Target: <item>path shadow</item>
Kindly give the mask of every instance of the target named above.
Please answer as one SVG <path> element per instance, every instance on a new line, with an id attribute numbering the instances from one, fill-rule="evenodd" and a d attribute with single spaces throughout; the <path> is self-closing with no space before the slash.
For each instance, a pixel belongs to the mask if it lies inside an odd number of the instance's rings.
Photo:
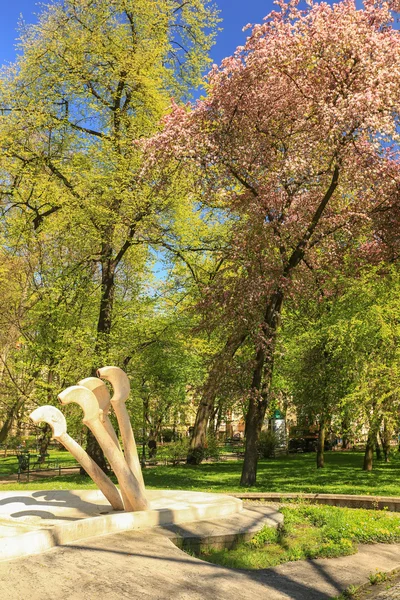
<path id="1" fill-rule="evenodd" d="M 176 578 L 166 597 L 176 597 L 181 598 L 180 593 L 185 592 L 185 598 L 190 598 L 189 591 L 194 592 L 196 599 L 200 591 L 204 599 L 220 598 L 217 592 L 223 584 L 230 583 L 237 586 L 235 594 L 236 599 L 255 597 L 268 599 L 268 591 L 281 593 L 280 598 L 288 600 L 330 600 L 335 593 L 342 591 L 346 587 L 326 574 L 328 578 L 332 580 L 329 585 L 329 592 L 317 588 L 312 581 L 301 581 L 287 574 L 268 572 L 264 572 L 261 578 L 258 571 L 247 571 L 230 569 L 217 565 L 213 565 L 187 555 L 175 548 L 175 552 L 169 554 L 157 551 L 157 545 L 152 553 L 148 547 L 142 550 L 115 548 L 112 543 L 106 547 L 95 544 L 92 546 L 84 544 L 69 544 L 62 547 L 64 552 L 77 552 L 92 555 L 99 553 L 119 556 L 123 559 L 136 559 L 155 563 L 154 567 L 159 583 L 166 577 L 166 585 L 171 586 L 168 564 L 174 571 L 178 565 L 180 577 Z M 165 563 L 165 567 L 160 566 L 159 561 Z M 254 584 L 258 585 L 256 589 L 252 588 Z M 148 572 L 153 569 L 147 566 Z M 246 588 L 246 581 L 250 585 Z M 274 593 L 273 598 L 278 598 Z"/>
<path id="2" fill-rule="evenodd" d="M 83 499 L 67 490 L 60 490 L 56 492 L 52 491 L 40 491 L 32 493 L 30 496 L 16 495 L 0 499 L 0 506 L 19 503 L 27 506 L 53 508 L 66 508 L 75 509 L 84 514 L 73 517 L 67 520 L 79 520 L 85 518 L 85 516 L 99 516 L 99 506 L 101 506 L 102 514 L 106 511 L 109 513 L 115 513 L 110 505 L 102 505 L 96 502 L 89 502 Z M 49 517 L 42 517 L 46 518 L 58 519 L 62 520 L 67 518 L 59 516 L 54 513 L 48 512 Z M 22 512 L 14 513 L 9 515 L 16 518 L 28 515 L 27 510 Z M 33 511 L 28 511 L 32 514 Z"/>
<path id="3" fill-rule="evenodd" d="M 66 521 L 74 521 L 78 519 L 71 517 L 67 517 L 57 516 L 55 517 L 53 513 L 45 511 L 37 510 L 29 510 L 27 511 L 22 511 L 10 514 L 10 517 L 14 518 L 18 518 L 28 516 L 36 516 L 42 519 L 56 519 L 57 521 L 61 520 Z"/>

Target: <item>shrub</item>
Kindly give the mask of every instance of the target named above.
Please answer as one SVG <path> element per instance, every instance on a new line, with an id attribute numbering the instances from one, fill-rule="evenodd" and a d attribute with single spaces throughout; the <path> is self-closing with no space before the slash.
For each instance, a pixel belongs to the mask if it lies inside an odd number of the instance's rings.
<path id="1" fill-rule="evenodd" d="M 217 460 L 219 459 L 220 455 L 220 448 L 217 440 L 215 435 L 211 433 L 210 432 L 207 436 L 207 438 L 206 447 L 204 453 L 204 458 L 207 459 L 211 458 Z"/>
<path id="2" fill-rule="evenodd" d="M 19 436 L 15 436 L 7 438 L 7 444 L 8 448 L 12 449 L 16 449 L 22 446 L 22 438 Z"/>
<path id="3" fill-rule="evenodd" d="M 174 441 L 176 436 L 175 432 L 171 429 L 164 429 L 163 431 L 162 429 L 161 435 L 163 442 L 167 443 L 172 442 Z"/>
<path id="4" fill-rule="evenodd" d="M 167 458 L 172 461 L 174 465 L 178 464 L 181 460 L 186 459 L 187 453 L 188 453 L 189 441 L 187 438 L 184 438 L 168 445 Z"/>
<path id="5" fill-rule="evenodd" d="M 278 444 L 278 438 L 276 434 L 272 430 L 269 430 L 261 432 L 259 443 L 259 453 L 260 457 L 265 458 L 270 458 L 274 457 L 276 448 Z"/>

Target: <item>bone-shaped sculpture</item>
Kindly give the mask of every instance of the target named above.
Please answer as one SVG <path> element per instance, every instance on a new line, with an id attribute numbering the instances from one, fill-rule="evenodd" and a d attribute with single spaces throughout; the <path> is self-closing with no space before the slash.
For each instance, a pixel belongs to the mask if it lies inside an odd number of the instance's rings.
<path id="1" fill-rule="evenodd" d="M 135 511 L 146 510 L 148 505 L 141 486 L 125 461 L 123 455 L 116 446 L 112 438 L 103 425 L 100 419 L 100 411 L 99 404 L 94 393 L 90 390 L 82 386 L 71 386 L 62 392 L 58 397 L 62 404 L 67 404 L 74 402 L 80 405 L 84 413 L 83 423 L 90 429 L 98 441 L 118 480 L 124 500 L 126 510 Z"/>
<path id="2" fill-rule="evenodd" d="M 93 392 L 98 402 L 100 410 L 100 419 L 104 427 L 109 434 L 118 449 L 122 452 L 117 435 L 108 416 L 111 405 L 110 400 L 110 395 L 107 386 L 103 381 L 96 377 L 89 377 L 80 381 L 78 385 L 85 387 Z M 125 489 L 121 489 L 121 492 L 125 506 L 130 507 L 131 505 L 129 500 L 125 493 Z"/>
<path id="3" fill-rule="evenodd" d="M 108 415 L 111 405 L 109 392 L 105 383 L 100 379 L 96 377 L 88 377 L 78 382 L 78 385 L 85 387 L 93 392 L 97 399 L 99 406 L 102 411 L 102 418 L 101 418 L 103 425 L 113 440 L 116 446 L 121 450 L 118 438 Z"/>
<path id="4" fill-rule="evenodd" d="M 67 427 L 64 415 L 55 406 L 43 406 L 36 409 L 29 415 L 32 420 L 36 424 L 43 421 L 51 426 L 53 433 L 53 438 L 57 439 L 77 460 L 97 485 L 109 502 L 114 510 L 124 510 L 124 506 L 121 497 L 117 488 L 106 475 L 81 447 L 76 441 L 67 434 Z"/>
<path id="5" fill-rule="evenodd" d="M 125 372 L 118 367 L 112 366 L 105 366 L 97 370 L 98 377 L 109 381 L 113 387 L 114 393 L 111 399 L 111 403 L 117 417 L 123 443 L 125 457 L 128 465 L 140 485 L 143 496 L 144 494 L 144 484 L 142 472 L 135 440 L 128 412 L 125 404 L 130 395 L 130 384 L 129 379 Z"/>

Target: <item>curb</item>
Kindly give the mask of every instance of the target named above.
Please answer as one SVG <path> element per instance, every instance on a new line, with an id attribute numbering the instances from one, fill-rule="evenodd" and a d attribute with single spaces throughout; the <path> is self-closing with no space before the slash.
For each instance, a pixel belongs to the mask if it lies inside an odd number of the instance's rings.
<path id="1" fill-rule="evenodd" d="M 197 555 L 202 551 L 209 548 L 220 549 L 233 549 L 241 542 L 249 541 L 260 531 L 265 527 L 278 528 L 284 523 L 284 516 L 272 508 L 259 506 L 255 508 L 246 508 L 239 513 L 226 517 L 222 521 L 214 520 L 203 522 L 189 523 L 184 527 L 177 525 L 159 527 L 153 530 L 154 533 L 167 537 L 179 548 Z"/>
<path id="2" fill-rule="evenodd" d="M 295 500 L 307 500 L 315 503 L 324 504 L 341 507 L 358 508 L 362 508 L 374 510 L 388 510 L 394 512 L 400 512 L 400 497 L 370 496 L 345 495 L 337 494 L 322 494 L 300 493 L 257 493 L 246 492 L 242 493 L 232 493 L 231 496 L 244 500 L 262 500 L 276 502 Z"/>

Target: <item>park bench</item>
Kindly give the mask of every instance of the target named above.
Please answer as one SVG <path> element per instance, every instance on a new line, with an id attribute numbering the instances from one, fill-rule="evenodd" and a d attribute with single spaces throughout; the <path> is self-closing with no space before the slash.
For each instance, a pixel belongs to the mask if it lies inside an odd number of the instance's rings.
<path id="1" fill-rule="evenodd" d="M 27 481 L 29 481 L 29 477 L 31 473 L 36 473 L 42 471 L 52 471 L 50 470 L 58 471 L 61 475 L 61 467 L 58 461 L 50 458 L 49 454 L 32 455 L 28 452 L 17 453 L 18 467 L 18 482 L 24 473 L 27 477 Z"/>

